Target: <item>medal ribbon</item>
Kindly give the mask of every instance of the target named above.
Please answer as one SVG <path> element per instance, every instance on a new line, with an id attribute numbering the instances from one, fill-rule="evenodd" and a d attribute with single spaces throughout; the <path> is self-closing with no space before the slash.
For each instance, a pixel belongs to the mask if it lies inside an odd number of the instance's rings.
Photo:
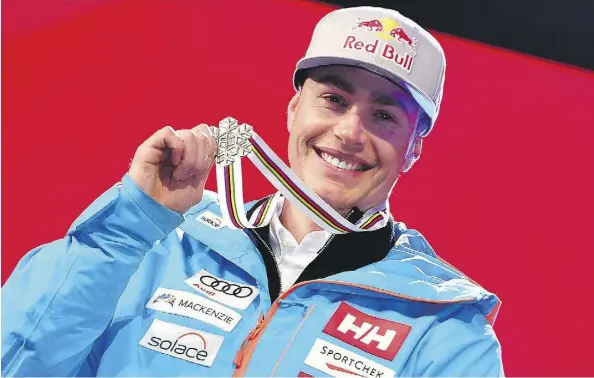
<path id="1" fill-rule="evenodd" d="M 282 195 L 307 214 L 310 219 L 323 229 L 335 234 L 354 232 L 372 231 L 382 227 L 388 222 L 388 207 L 381 211 L 373 210 L 369 211 L 355 224 L 348 221 L 302 182 L 255 132 L 250 125 L 243 124 L 239 125 L 236 119 L 228 117 L 219 123 L 219 128 L 211 127 L 217 143 L 216 166 L 217 187 L 222 213 L 229 226 L 236 229 L 263 227 L 269 223 L 274 213 L 275 207 Z M 278 191 L 261 204 L 253 213 L 251 219 L 247 219 L 243 198 L 243 187 L 241 163 L 241 158 L 246 156 Z"/>

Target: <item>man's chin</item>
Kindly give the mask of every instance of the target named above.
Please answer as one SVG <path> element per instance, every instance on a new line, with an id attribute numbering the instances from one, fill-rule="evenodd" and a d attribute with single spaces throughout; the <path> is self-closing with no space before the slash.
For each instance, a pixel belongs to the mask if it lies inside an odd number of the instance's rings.
<path id="1" fill-rule="evenodd" d="M 348 202 L 345 197 L 344 192 L 345 191 L 328 190 L 328 188 L 320 188 L 320 190 L 314 190 L 318 196 L 324 200 L 327 204 L 335 210 L 340 213 L 344 216 L 352 209 L 353 205 Z"/>
<path id="2" fill-rule="evenodd" d="M 355 206 L 357 201 L 353 201 L 352 197 L 347 194 L 352 193 L 352 189 L 328 179 L 321 179 L 304 174 L 305 178 L 304 183 L 331 207 L 343 215 L 345 215 Z M 312 172 L 307 172 L 311 174 Z"/>

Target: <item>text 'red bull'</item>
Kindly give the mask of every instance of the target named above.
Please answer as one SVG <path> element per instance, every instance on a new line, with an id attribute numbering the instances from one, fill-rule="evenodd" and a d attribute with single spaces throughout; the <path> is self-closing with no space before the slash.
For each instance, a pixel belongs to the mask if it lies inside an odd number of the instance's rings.
<path id="1" fill-rule="evenodd" d="M 397 52 L 394 47 L 387 43 L 385 43 L 381 49 L 381 57 L 394 63 L 406 71 L 410 73 L 412 69 L 412 65 L 414 61 L 414 57 L 408 53 L 403 55 Z M 359 40 L 354 36 L 348 36 L 344 43 L 343 48 L 347 49 L 364 51 L 371 54 L 376 54 L 378 51 L 378 47 L 380 43 L 380 39 L 376 39 L 371 43 L 366 43 L 363 41 Z"/>

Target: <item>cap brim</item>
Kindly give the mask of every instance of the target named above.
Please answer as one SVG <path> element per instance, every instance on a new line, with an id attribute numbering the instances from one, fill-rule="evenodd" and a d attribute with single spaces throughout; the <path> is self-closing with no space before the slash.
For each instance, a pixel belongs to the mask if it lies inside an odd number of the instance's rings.
<path id="1" fill-rule="evenodd" d="M 408 81 L 404 78 L 375 65 L 363 61 L 341 57 L 313 57 L 300 60 L 297 65 L 294 75 L 294 85 L 296 90 L 298 86 L 299 71 L 316 67 L 332 65 L 344 65 L 363 68 L 375 74 L 382 76 L 400 86 L 408 92 L 430 119 L 434 121 L 437 112 L 433 103 L 429 96 L 413 84 Z"/>

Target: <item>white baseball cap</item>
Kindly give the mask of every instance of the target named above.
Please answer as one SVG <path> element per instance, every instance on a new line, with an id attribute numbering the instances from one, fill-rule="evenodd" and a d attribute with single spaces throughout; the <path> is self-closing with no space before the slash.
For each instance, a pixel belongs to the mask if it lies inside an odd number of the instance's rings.
<path id="1" fill-rule="evenodd" d="M 388 79 L 408 90 L 411 95 L 423 110 L 428 120 L 423 130 L 420 130 L 422 136 L 426 136 L 432 128 L 437 118 L 442 97 L 446 64 L 444 51 L 435 38 L 413 21 L 394 10 L 376 7 L 353 7 L 332 11 L 320 20 L 315 28 L 308 48 L 305 55 L 297 64 L 293 79 L 296 90 L 304 78 L 304 70 L 315 67 L 338 64 L 363 68 Z"/>

